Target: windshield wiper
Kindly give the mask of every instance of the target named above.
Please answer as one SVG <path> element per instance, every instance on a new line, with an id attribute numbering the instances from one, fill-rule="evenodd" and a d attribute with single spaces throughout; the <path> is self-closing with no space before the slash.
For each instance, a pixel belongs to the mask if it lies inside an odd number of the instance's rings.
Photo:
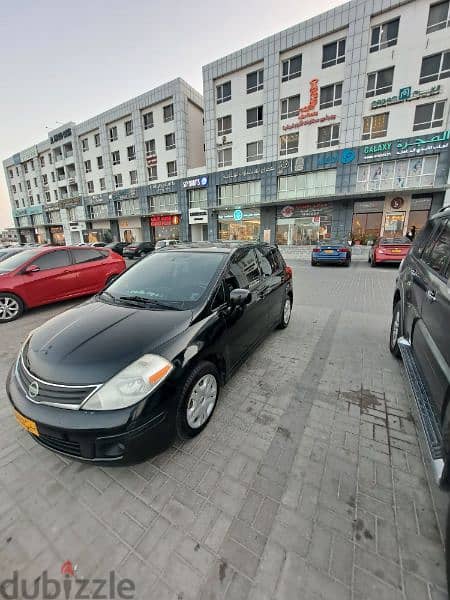
<path id="1" fill-rule="evenodd" d="M 104 291 L 99 294 L 100 298 L 101 297 L 105 296 L 110 299 L 114 302 L 116 302 L 118 301 L 117 297 L 114 296 L 110 293 L 106 291 Z"/>
<path id="2" fill-rule="evenodd" d="M 118 299 L 124 302 L 147 305 L 162 309 L 173 310 L 181 310 L 181 309 L 161 302 L 155 299 L 151 299 L 139 296 L 122 296 Z"/>

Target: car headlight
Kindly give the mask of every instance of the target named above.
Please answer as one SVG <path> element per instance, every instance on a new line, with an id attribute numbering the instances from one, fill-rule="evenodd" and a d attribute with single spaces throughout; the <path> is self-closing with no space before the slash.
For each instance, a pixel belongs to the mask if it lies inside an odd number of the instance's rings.
<path id="1" fill-rule="evenodd" d="M 159 355 L 146 354 L 129 365 L 109 380 L 82 405 L 83 410 L 112 410 L 124 408 L 135 404 L 150 394 L 163 382 L 173 369 L 172 363 Z"/>

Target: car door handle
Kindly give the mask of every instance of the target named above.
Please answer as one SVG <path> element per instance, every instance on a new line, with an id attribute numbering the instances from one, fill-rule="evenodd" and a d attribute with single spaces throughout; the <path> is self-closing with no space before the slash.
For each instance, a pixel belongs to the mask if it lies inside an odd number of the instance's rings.
<path id="1" fill-rule="evenodd" d="M 433 290 L 427 290 L 426 295 L 427 300 L 432 303 L 436 301 L 436 292 Z"/>
<path id="2" fill-rule="evenodd" d="M 417 270 L 413 269 L 411 269 L 411 272 L 410 270 L 412 276 L 415 277 L 420 278 L 419 272 Z"/>

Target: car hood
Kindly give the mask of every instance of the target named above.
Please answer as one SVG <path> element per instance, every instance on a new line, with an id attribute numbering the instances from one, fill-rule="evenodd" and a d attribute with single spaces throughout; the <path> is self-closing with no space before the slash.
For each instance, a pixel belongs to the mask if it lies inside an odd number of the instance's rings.
<path id="1" fill-rule="evenodd" d="M 67 311 L 52 319 L 33 332 L 24 350 L 28 367 L 35 376 L 44 380 L 57 383 L 77 385 L 81 384 L 102 383 L 144 354 L 154 352 L 157 348 L 185 330 L 192 321 L 192 311 L 150 310 L 106 303 L 99 300 L 93 300 Z"/>

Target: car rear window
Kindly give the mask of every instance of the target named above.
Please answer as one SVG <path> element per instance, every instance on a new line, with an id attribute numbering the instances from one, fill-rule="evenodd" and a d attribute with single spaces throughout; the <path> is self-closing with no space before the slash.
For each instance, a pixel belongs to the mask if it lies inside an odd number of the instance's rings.
<path id="1" fill-rule="evenodd" d="M 99 250 L 95 249 L 85 249 L 79 248 L 81 249 L 73 249 L 71 250 L 74 260 L 76 264 L 94 261 L 100 260 L 104 258 L 104 254 Z"/>
<path id="2" fill-rule="evenodd" d="M 406 237 L 398 237 L 396 238 L 381 238 L 380 241 L 380 245 L 411 245 L 411 242 L 412 243 L 410 239 Z"/>

